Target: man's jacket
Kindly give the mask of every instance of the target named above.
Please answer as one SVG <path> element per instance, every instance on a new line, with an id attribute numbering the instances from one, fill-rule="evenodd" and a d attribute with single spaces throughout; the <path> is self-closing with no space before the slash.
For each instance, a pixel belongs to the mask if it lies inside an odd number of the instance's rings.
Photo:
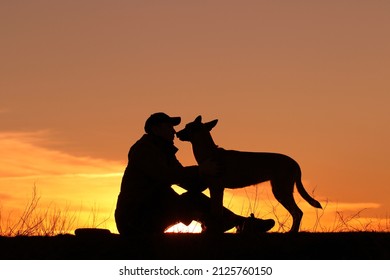
<path id="1" fill-rule="evenodd" d="M 177 159 L 175 155 L 178 149 L 171 143 L 153 135 L 145 134 L 130 148 L 128 155 L 128 163 L 122 179 L 121 188 L 117 204 L 116 214 L 124 219 L 138 220 L 139 216 L 158 215 L 158 211 L 163 211 L 165 205 L 174 201 L 178 194 L 171 188 L 172 184 L 176 184 L 189 191 L 202 191 L 199 175 L 199 168 L 196 166 L 183 167 Z"/>

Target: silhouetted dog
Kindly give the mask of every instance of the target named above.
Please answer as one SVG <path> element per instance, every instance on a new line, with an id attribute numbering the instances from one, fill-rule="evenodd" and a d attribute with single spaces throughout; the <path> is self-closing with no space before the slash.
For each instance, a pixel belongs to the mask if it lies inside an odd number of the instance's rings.
<path id="1" fill-rule="evenodd" d="M 223 166 L 222 174 L 206 178 L 210 193 L 213 213 L 216 220 L 222 215 L 223 195 L 224 188 L 241 188 L 267 181 L 270 181 L 275 198 L 285 207 L 292 216 L 293 222 L 290 232 L 298 232 L 303 214 L 301 210 L 297 205 L 293 196 L 294 183 L 300 195 L 312 206 L 318 208 L 322 208 L 319 202 L 310 196 L 305 189 L 301 180 L 301 171 L 300 167 L 296 161 L 286 155 L 274 153 L 250 152 L 245 152 L 230 150 L 226 150 L 218 147 L 214 142 L 210 133 L 213 127 L 217 124 L 218 120 L 214 120 L 207 123 L 202 123 L 202 119 L 199 115 L 195 121 L 187 124 L 183 130 L 177 132 L 177 137 L 182 141 L 189 141 L 192 145 L 194 156 L 199 165 L 206 160 L 214 160 Z"/>

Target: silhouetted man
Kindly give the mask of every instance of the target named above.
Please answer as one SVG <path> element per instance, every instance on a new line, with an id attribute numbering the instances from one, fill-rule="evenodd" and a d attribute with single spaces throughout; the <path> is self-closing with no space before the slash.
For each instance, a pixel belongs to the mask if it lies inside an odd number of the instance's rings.
<path id="1" fill-rule="evenodd" d="M 176 157 L 177 150 L 173 143 L 176 131 L 174 127 L 181 122 L 181 117 L 171 117 L 164 113 L 160 112 L 152 115 L 146 120 L 144 128 L 146 133 L 131 147 L 128 156 L 128 164 L 123 176 L 115 213 L 115 217 L 118 230 L 121 235 L 128 235 L 136 233 L 162 233 L 169 227 L 179 222 L 188 225 L 193 220 L 200 222 L 204 230 L 211 226 L 210 199 L 201 192 L 207 187 L 202 184 L 202 177 L 216 175 L 219 167 L 215 162 L 208 162 L 204 165 L 183 167 Z M 225 231 L 235 227 L 239 230 L 243 229 L 245 223 L 250 220 L 253 229 L 253 223 L 259 232 L 269 231 L 276 223 L 272 220 L 264 220 L 239 216 L 224 207 L 223 218 L 223 226 Z M 174 183 L 188 191 L 180 195 L 171 188 Z"/>

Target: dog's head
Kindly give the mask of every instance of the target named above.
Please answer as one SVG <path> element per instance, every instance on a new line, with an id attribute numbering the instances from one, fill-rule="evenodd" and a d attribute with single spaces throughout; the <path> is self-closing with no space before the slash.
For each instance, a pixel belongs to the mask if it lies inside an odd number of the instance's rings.
<path id="1" fill-rule="evenodd" d="M 194 136 L 200 134 L 198 133 L 207 132 L 209 133 L 216 125 L 218 121 L 217 119 L 206 123 L 202 123 L 202 117 L 198 116 L 194 121 L 187 124 L 186 124 L 185 128 L 175 134 L 182 141 L 187 141 L 191 142 Z"/>

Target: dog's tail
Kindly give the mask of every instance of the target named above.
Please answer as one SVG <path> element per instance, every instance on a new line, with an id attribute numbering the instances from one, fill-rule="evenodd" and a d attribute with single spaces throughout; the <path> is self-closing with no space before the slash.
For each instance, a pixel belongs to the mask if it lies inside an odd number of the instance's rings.
<path id="1" fill-rule="evenodd" d="M 299 176 L 296 181 L 296 186 L 299 194 L 311 205 L 316 208 L 318 208 L 322 209 L 322 207 L 320 203 L 311 196 L 309 194 L 305 189 L 302 183 L 301 176 Z"/>

